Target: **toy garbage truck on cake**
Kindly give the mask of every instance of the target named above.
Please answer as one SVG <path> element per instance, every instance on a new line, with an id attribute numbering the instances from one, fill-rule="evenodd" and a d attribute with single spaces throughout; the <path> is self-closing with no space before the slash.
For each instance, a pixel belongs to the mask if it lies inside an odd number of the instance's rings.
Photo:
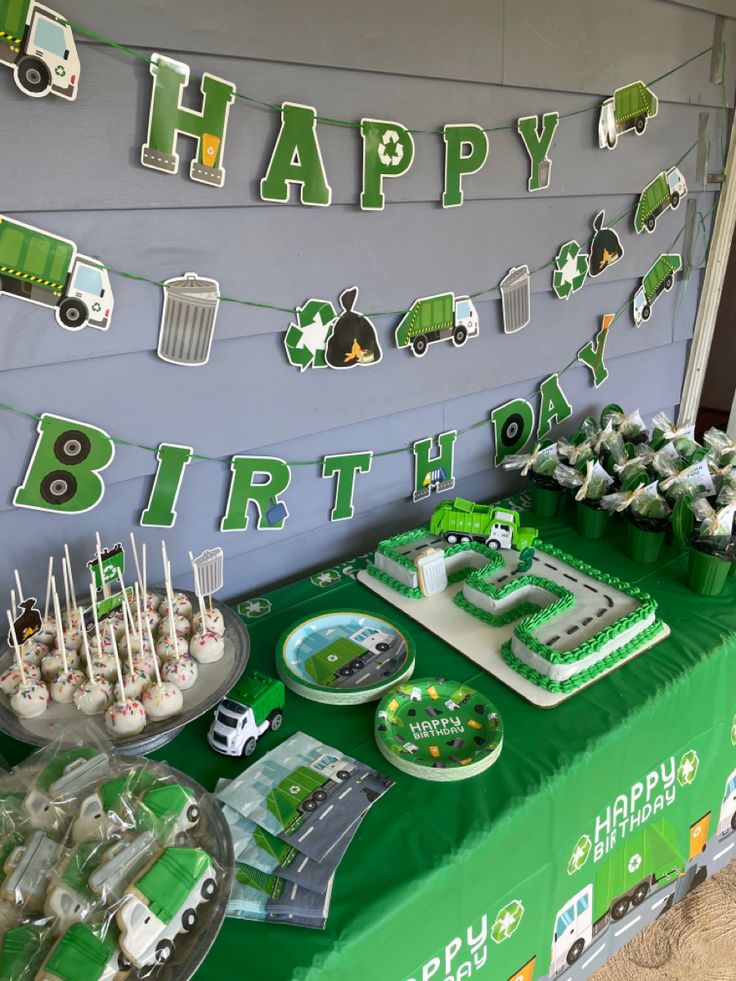
<path id="1" fill-rule="evenodd" d="M 179 933 L 193 931 L 199 919 L 198 906 L 214 897 L 216 889 L 216 876 L 211 857 L 201 848 L 168 847 L 162 854 L 126 891 L 116 915 L 121 934 L 120 945 L 125 956 L 138 968 L 165 963 L 175 952 L 175 939 Z"/>
<path id="2" fill-rule="evenodd" d="M 88 325 L 104 331 L 109 327 L 114 301 L 109 275 L 103 264 L 77 252 L 76 243 L 0 215 L 0 291 L 29 302 L 54 308 L 57 321 L 64 329 L 75 331 Z"/>
<path id="3" fill-rule="evenodd" d="M 633 129 L 640 136 L 645 130 L 648 118 L 656 116 L 658 109 L 658 98 L 641 80 L 613 91 L 613 96 L 602 103 L 600 110 L 598 131 L 600 148 L 614 148 L 617 144 L 619 134 Z"/>
<path id="4" fill-rule="evenodd" d="M 395 334 L 397 346 L 401 348 L 411 346 L 413 353 L 421 358 L 426 352 L 429 344 L 435 341 L 451 339 L 456 348 L 464 344 L 467 338 L 477 336 L 479 332 L 479 320 L 477 310 L 468 296 L 455 297 L 452 292 L 417 300 L 400 321 Z"/>
<path id="5" fill-rule="evenodd" d="M 521 527 L 518 512 L 501 506 L 479 504 L 456 497 L 453 501 L 444 501 L 435 510 L 431 518 L 429 528 L 431 533 L 441 537 L 451 544 L 479 541 L 492 549 L 516 549 L 520 551 L 532 545 L 537 535 L 537 529 Z"/>
<path id="6" fill-rule="evenodd" d="M 666 171 L 660 172 L 654 180 L 644 188 L 639 198 L 634 218 L 635 229 L 637 233 L 644 231 L 653 232 L 656 226 L 657 217 L 667 208 L 678 208 L 681 199 L 687 194 L 687 188 L 684 177 L 677 167 L 673 167 Z"/>
<path id="7" fill-rule="evenodd" d="M 80 63 L 71 27 L 59 14 L 32 0 L 4 0 L 0 5 L 0 62 L 13 68 L 16 84 L 25 94 L 37 98 L 52 94 L 70 101 L 76 99 L 80 68 Z"/>
<path id="8" fill-rule="evenodd" d="M 219 753 L 230 756 L 250 756 L 255 750 L 257 741 L 263 733 L 270 729 L 276 732 L 282 724 L 285 693 L 283 682 L 255 671 L 250 677 L 241 679 L 218 705 L 208 733 L 208 744 Z"/>
<path id="9" fill-rule="evenodd" d="M 675 274 L 679 271 L 682 265 L 681 255 L 677 254 L 661 254 L 643 278 L 641 285 L 634 295 L 632 303 L 634 320 L 637 327 L 644 321 L 648 320 L 651 314 L 651 308 L 663 290 L 668 292 L 673 286 Z"/>

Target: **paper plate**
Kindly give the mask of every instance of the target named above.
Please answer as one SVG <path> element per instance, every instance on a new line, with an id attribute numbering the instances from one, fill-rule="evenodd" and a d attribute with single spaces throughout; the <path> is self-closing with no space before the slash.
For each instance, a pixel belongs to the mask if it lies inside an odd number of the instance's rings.
<path id="1" fill-rule="evenodd" d="M 464 779 L 483 771 L 494 763 L 501 751 L 503 736 L 503 725 L 500 715 L 486 696 L 472 688 L 449 679 L 422 679 L 398 685 L 383 698 L 376 709 L 375 736 L 380 752 L 400 770 L 427 780 L 444 781 Z"/>
<path id="2" fill-rule="evenodd" d="M 390 688 L 410 675 L 414 666 L 414 648 L 410 637 L 389 621 L 361 611 L 342 610 L 327 612 L 299 622 L 284 632 L 277 645 L 276 662 L 278 672 L 287 687 L 305 697 L 322 703 L 355 704 L 378 698 Z"/>

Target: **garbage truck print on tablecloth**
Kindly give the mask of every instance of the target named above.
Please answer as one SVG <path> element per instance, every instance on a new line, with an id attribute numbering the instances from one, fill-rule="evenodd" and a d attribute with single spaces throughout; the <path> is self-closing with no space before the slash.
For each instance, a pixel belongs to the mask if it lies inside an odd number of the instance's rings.
<path id="1" fill-rule="evenodd" d="M 80 63 L 71 27 L 62 16 L 47 7 L 29 0 L 4 0 L 0 5 L 0 62 L 13 68 L 16 84 L 27 95 L 37 98 L 52 94 L 71 101 L 76 98 L 80 69 Z"/>
<path id="2" fill-rule="evenodd" d="M 75 243 L 15 220 L 0 215 L 0 292 L 37 304 L 55 308 L 57 322 L 65 329 L 75 331 L 88 325 L 106 331 L 110 324 L 114 301 L 109 275 L 103 264 L 77 252 Z"/>

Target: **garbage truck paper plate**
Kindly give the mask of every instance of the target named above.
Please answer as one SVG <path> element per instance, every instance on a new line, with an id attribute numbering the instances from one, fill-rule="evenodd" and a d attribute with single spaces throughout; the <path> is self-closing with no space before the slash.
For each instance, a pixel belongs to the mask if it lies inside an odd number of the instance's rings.
<path id="1" fill-rule="evenodd" d="M 362 612 L 339 611 L 308 618 L 291 626 L 279 639 L 276 650 L 276 668 L 285 685 L 308 699 L 326 704 L 356 704 L 377 699 L 390 688 L 410 675 L 414 666 L 414 648 L 411 638 L 387 620 Z"/>

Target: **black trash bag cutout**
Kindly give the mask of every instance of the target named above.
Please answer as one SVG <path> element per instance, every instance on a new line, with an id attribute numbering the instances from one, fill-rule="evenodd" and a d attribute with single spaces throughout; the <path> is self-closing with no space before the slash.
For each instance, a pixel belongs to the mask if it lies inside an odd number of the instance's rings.
<path id="1" fill-rule="evenodd" d="M 593 223 L 594 233 L 590 245 L 589 276 L 594 277 L 600 275 L 608 266 L 613 265 L 623 257 L 624 250 L 618 235 L 613 228 L 603 226 L 605 212 L 600 210 Z"/>
<path id="2" fill-rule="evenodd" d="M 368 366 L 378 363 L 382 357 L 382 353 L 375 328 L 370 320 L 353 310 L 358 294 L 358 287 L 343 290 L 339 298 L 343 312 L 336 321 L 325 349 L 325 360 L 330 367 L 340 369 L 353 367 L 357 365 Z"/>

